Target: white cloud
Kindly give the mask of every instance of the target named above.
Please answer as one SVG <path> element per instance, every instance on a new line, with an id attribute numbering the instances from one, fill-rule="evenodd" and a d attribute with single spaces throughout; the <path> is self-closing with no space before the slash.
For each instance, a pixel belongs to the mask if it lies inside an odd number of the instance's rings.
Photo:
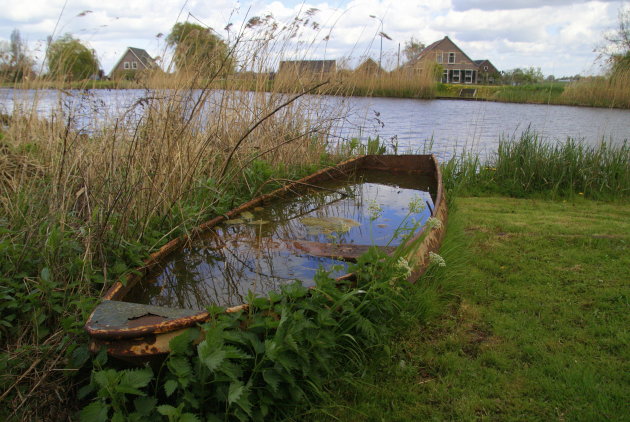
<path id="1" fill-rule="evenodd" d="M 615 26 L 617 10 L 622 1 L 556 0 L 474 0 L 420 0 L 404 1 L 382 0 L 334 0 L 303 3 L 297 0 L 262 0 L 238 3 L 234 0 L 217 0 L 213 2 L 190 0 L 181 11 L 180 20 L 198 20 L 224 34 L 223 28 L 231 21 L 237 30 L 246 18 L 271 12 L 280 23 L 289 23 L 294 17 L 312 7 L 321 10 L 313 17 L 322 27 L 303 31 L 300 46 L 293 40 L 285 44 L 286 51 L 294 51 L 317 58 L 359 57 L 369 55 L 377 59 L 380 49 L 380 40 L 377 34 L 382 28 L 393 40 L 383 40 L 383 56 L 395 64 L 398 47 L 412 36 L 428 44 L 448 34 L 472 59 L 487 58 L 503 69 L 527 66 L 541 67 L 544 73 L 571 74 L 583 72 L 596 56 L 592 51 L 606 29 Z M 31 0 L 19 3 L 0 0 L 0 40 L 8 40 L 11 30 L 18 28 L 33 50 L 41 48 L 59 20 L 56 35 L 71 32 L 95 48 L 107 73 L 128 45 L 143 48 L 153 55 L 163 55 L 164 41 L 155 38 L 158 33 L 167 34 L 179 15 L 182 5 L 168 0 L 113 0 L 109 1 L 83 0 L 70 1 L 63 12 L 64 0 Z M 86 10 L 93 11 L 82 17 L 77 15 Z M 330 38 L 327 42 L 322 39 L 330 32 Z"/>
<path id="2" fill-rule="evenodd" d="M 488 10 L 504 10 L 527 9 L 535 9 L 547 6 L 552 7 L 556 7 L 568 5 L 588 3 L 591 0 L 508 0 L 453 0 L 453 9 L 460 11 L 464 11 L 473 9 Z M 598 0 L 604 2 L 618 2 L 615 0 Z"/>

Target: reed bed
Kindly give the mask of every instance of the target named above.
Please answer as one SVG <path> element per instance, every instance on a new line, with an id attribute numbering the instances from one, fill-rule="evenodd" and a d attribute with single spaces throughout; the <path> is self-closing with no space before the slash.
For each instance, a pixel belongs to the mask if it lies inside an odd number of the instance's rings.
<path id="1" fill-rule="evenodd" d="M 599 107 L 624 108 L 630 108 L 630 69 L 620 70 L 608 77 L 594 77 L 584 78 L 567 86 L 560 98 L 565 104 L 594 106 Z"/>
<path id="2" fill-rule="evenodd" d="M 630 145 L 626 139 L 622 144 L 603 141 L 597 145 L 587 145 L 581 141 L 569 138 L 564 142 L 552 142 L 531 131 L 526 131 L 518 138 L 507 138 L 500 141 L 497 153 L 484 162 L 476 153 L 465 153 L 455 156 L 443 165 L 443 172 L 446 185 L 453 195 L 483 193 L 495 193 L 517 197 L 536 195 L 556 197 L 564 197 L 576 195 L 605 200 L 627 200 L 630 196 Z"/>
<path id="3" fill-rule="evenodd" d="M 346 95 L 382 97 L 415 98 L 427 99 L 436 97 L 436 82 L 435 72 L 431 69 L 423 71 L 416 71 L 403 69 L 390 72 L 357 68 L 357 70 L 353 71 L 342 72 L 340 78 L 343 88 L 342 92 Z"/>

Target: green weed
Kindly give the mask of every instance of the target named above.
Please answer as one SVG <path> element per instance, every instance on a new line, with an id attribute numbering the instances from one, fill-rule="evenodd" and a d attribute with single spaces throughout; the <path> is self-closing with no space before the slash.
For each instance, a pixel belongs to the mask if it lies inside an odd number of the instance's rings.
<path id="1" fill-rule="evenodd" d="M 552 197 L 562 197 L 578 195 L 596 199 L 624 199 L 630 197 L 630 146 L 627 141 L 621 144 L 613 144 L 602 141 L 599 145 L 592 146 L 570 138 L 563 142 L 553 142 L 542 139 L 539 135 L 531 131 L 526 131 L 518 138 L 504 139 L 500 141 L 497 153 L 484 162 L 475 154 L 465 152 L 450 159 L 442 167 L 445 186 L 452 196 L 480 193 L 493 193 L 518 197 L 537 195 L 546 195 Z"/>
<path id="2" fill-rule="evenodd" d="M 81 389 L 81 396 L 91 395 L 96 397 L 81 412 L 82 420 L 148 420 L 162 414 L 173 420 L 227 420 L 250 421 L 275 420 L 296 416 L 309 406 L 325 397 L 325 389 L 340 373 L 361 373 L 372 354 L 382 353 L 389 338 L 398 331 L 399 321 L 411 311 L 418 317 L 426 315 L 432 295 L 411 303 L 413 286 L 405 281 L 412 271 L 403 257 L 413 245 L 400 248 L 394 256 L 387 255 L 378 248 L 373 247 L 348 268 L 357 276 L 354 281 L 338 282 L 322 270 L 315 276 L 315 288 L 307 289 L 299 282 L 282 286 L 279 292 L 272 292 L 266 297 L 248 297 L 249 310 L 229 314 L 219 307 L 210 308 L 212 319 L 198 328 L 191 329 L 170 342 L 171 352 L 161 367 L 154 372 L 150 368 L 118 370 L 103 365 L 103 354 L 96 358 L 90 384 Z M 405 225 L 401 230 L 400 236 L 408 237 L 412 231 Z"/>

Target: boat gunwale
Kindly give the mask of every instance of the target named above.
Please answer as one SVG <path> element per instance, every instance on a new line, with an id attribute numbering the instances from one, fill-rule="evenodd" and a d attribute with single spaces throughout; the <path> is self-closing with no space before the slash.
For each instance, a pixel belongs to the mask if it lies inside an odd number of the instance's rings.
<path id="1" fill-rule="evenodd" d="M 166 257 L 176 250 L 197 239 L 200 235 L 224 221 L 231 218 L 268 200 L 277 198 L 289 194 L 295 194 L 296 190 L 304 190 L 303 186 L 297 187 L 310 180 L 327 176 L 332 178 L 339 176 L 328 176 L 332 172 L 347 174 L 358 169 L 416 171 L 420 173 L 429 173 L 425 170 L 411 170 L 407 168 L 394 168 L 390 166 L 365 166 L 371 161 L 378 161 L 383 157 L 406 157 L 422 159 L 427 159 L 434 165 L 430 172 L 436 176 L 436 199 L 430 216 L 435 217 L 441 210 L 446 215 L 441 174 L 438 162 L 434 155 L 409 154 L 392 156 L 362 155 L 342 162 L 335 166 L 325 168 L 273 191 L 267 194 L 261 195 L 244 203 L 225 214 L 213 218 L 201 224 L 189 235 L 183 235 L 168 242 L 146 260 L 144 266 L 140 267 L 136 273 L 128 275 L 125 285 L 117 280 L 102 297 L 102 301 L 113 300 L 121 300 L 134 285 L 145 277 L 152 269 L 161 264 Z M 95 328 L 91 325 L 96 311 L 96 307 L 90 315 L 85 325 L 85 329 L 89 335 L 95 339 L 108 340 L 131 339 L 151 335 L 162 334 L 179 330 L 207 321 L 211 316 L 208 311 L 202 310 L 197 314 L 126 328 Z M 426 270 L 425 257 L 420 255 L 421 263 L 413 271 L 409 281 L 413 282 Z M 248 303 L 225 308 L 224 312 L 231 313 L 248 310 Z M 425 232 L 426 226 L 422 226 L 406 244 L 411 244 L 421 238 Z M 350 273 L 337 278 L 337 280 L 347 280 L 352 278 L 354 274 Z M 439 233 L 437 241 L 439 246 L 443 233 Z"/>

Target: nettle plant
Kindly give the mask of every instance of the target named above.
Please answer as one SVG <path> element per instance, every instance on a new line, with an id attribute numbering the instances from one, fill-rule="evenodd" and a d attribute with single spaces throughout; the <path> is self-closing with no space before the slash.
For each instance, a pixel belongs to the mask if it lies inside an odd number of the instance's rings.
<path id="1" fill-rule="evenodd" d="M 408 292 L 412 285 L 405 282 L 410 274 L 410 265 L 404 257 L 408 250 L 401 248 L 393 255 L 387 255 L 375 246 L 348 268 L 357 276 L 355 281 L 337 281 L 322 270 L 317 273 L 314 287 L 306 288 L 299 281 L 282 286 L 279 292 L 272 292 L 266 297 L 248 297 L 248 310 L 231 313 L 220 307 L 210 307 L 211 319 L 197 328 L 192 328 L 169 342 L 171 353 L 160 366 L 120 370 L 106 368 L 106 355 L 103 351 L 95 360 L 90 383 L 80 390 L 80 398 L 95 397 L 81 412 L 81 419 L 87 421 L 152 421 L 160 418 L 170 421 L 252 421 L 275 420 L 297 415 L 309 403 L 323 397 L 325 384 L 340 375 L 361 371 L 369 355 L 386 350 L 387 341 L 396 330 L 401 313 L 418 305 L 407 306 L 418 298 Z"/>

